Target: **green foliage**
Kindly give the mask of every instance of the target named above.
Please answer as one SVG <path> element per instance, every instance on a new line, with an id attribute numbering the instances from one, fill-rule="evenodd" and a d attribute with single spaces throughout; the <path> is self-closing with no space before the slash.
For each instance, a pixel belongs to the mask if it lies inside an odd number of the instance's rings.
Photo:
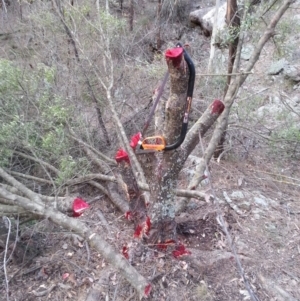
<path id="1" fill-rule="evenodd" d="M 300 157 L 300 132 L 299 127 L 296 126 L 294 122 L 291 125 L 281 129 L 273 132 L 271 136 L 272 140 L 271 139 L 270 144 L 271 150 L 276 153 L 280 151 L 280 155 L 284 157 L 290 157 L 299 159 Z"/>
<path id="2" fill-rule="evenodd" d="M 19 85 L 18 80 L 20 76 L 20 70 L 13 65 L 10 61 L 1 58 L 0 63 L 0 91 L 1 95 L 8 94 L 11 89 L 16 90 L 18 90 L 17 89 Z"/>
<path id="3" fill-rule="evenodd" d="M 297 127 L 294 123 L 292 126 L 286 129 L 283 129 L 279 131 L 279 132 L 274 135 L 274 138 L 278 138 L 283 139 L 300 143 L 300 132 L 299 127 Z"/>
<path id="4" fill-rule="evenodd" d="M 274 40 L 276 44 L 276 48 L 277 52 L 276 58 L 280 58 L 288 56 L 292 53 L 292 51 L 296 50 L 298 44 L 291 40 L 290 38 L 298 34 L 300 30 L 300 22 L 294 22 L 289 19 L 282 18 L 284 19 L 281 19 L 276 28 L 276 35 L 274 36 Z"/>
<path id="5" fill-rule="evenodd" d="M 6 164 L 12 149 L 17 148 L 32 148 L 41 153 L 48 152 L 55 154 L 55 155 L 64 154 L 68 143 L 65 134 L 65 125 L 71 113 L 70 109 L 63 100 L 62 98 L 54 93 L 55 69 L 40 63 L 34 72 L 25 70 L 22 72 L 10 62 L 6 60 L 0 60 L 0 75 L 1 79 L 0 83 L 1 97 L 0 117 L 2 122 L 2 129 L 0 133 L 0 145 L 2 150 L 1 155 L 5 157 L 0 164 Z"/>
<path id="6" fill-rule="evenodd" d="M 66 156 L 68 157 L 62 157 L 60 161 L 60 165 L 59 168 L 60 172 L 56 180 L 56 183 L 60 185 L 61 185 L 68 179 L 72 178 L 76 173 L 76 161 L 70 156 Z"/>

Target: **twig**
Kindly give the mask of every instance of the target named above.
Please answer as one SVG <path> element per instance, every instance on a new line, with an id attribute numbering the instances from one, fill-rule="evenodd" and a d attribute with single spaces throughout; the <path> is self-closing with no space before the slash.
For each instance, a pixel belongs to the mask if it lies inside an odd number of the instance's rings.
<path id="1" fill-rule="evenodd" d="M 100 220 L 103 226 L 106 228 L 107 232 L 110 232 L 110 228 L 108 223 L 102 212 L 98 209 L 96 212 L 96 213 Z"/>
<path id="2" fill-rule="evenodd" d="M 296 140 L 288 139 L 276 139 L 266 136 L 255 131 L 251 129 L 241 125 L 234 124 L 229 126 L 231 127 L 229 128 L 241 128 L 245 130 L 249 131 L 258 136 L 266 140 L 277 143 L 284 142 L 292 142 L 296 143 L 300 141 Z"/>
<path id="3" fill-rule="evenodd" d="M 300 179 L 298 179 L 291 177 L 280 174 L 277 174 L 265 171 L 254 169 L 250 169 L 248 170 L 252 172 L 263 173 L 271 175 L 285 178 L 290 179 L 296 181 L 300 181 Z"/>
<path id="4" fill-rule="evenodd" d="M 4 9 L 6 15 L 7 13 L 7 9 L 5 1 L 6 0 L 2 0 L 2 6 Z"/>
<path id="5" fill-rule="evenodd" d="M 42 297 L 49 294 L 57 285 L 58 284 L 52 284 L 51 286 L 46 289 L 42 291 L 38 291 L 34 290 L 31 291 L 32 294 L 37 297 Z"/>
<path id="6" fill-rule="evenodd" d="M 204 74 L 206 73 L 197 73 L 196 76 L 225 76 L 223 77 L 227 76 L 242 75 L 247 75 L 245 74 L 249 75 L 250 74 L 254 75 L 257 74 L 252 71 L 248 72 L 244 72 L 230 73 L 220 73 L 216 74 L 210 73 Z"/>
<path id="7" fill-rule="evenodd" d="M 11 170 L 5 169 L 7 173 L 8 173 L 17 177 L 18 177 L 26 179 L 31 180 L 38 182 L 47 184 L 52 185 L 52 182 L 48 180 L 41 178 L 40 178 L 33 176 L 21 173 L 12 171 Z"/>
<path id="8" fill-rule="evenodd" d="M 88 181 L 96 179 L 106 181 L 116 182 L 116 180 L 114 177 L 105 175 L 103 174 L 98 173 L 96 174 L 88 174 L 84 176 L 77 178 L 72 179 L 65 182 L 65 185 L 76 185 L 84 182 L 88 182 Z"/>
<path id="9" fill-rule="evenodd" d="M 129 206 L 127 202 L 125 202 L 123 198 L 121 198 L 119 194 L 118 194 L 114 190 L 112 194 L 112 189 L 108 190 L 106 189 L 100 184 L 95 181 L 89 181 L 89 184 L 95 187 L 100 190 L 108 196 L 112 203 L 124 213 L 128 211 L 129 211 Z M 116 187 L 113 188 L 116 189 Z"/>
<path id="10" fill-rule="evenodd" d="M 23 157 L 24 158 L 26 158 L 38 163 L 39 163 L 55 173 L 56 175 L 59 174 L 60 171 L 50 164 L 42 160 L 29 155 L 23 153 L 18 151 L 14 151 L 14 153 Z"/>
<path id="11" fill-rule="evenodd" d="M 9 301 L 9 289 L 7 273 L 6 266 L 6 260 L 8 248 L 10 235 L 11 231 L 11 223 L 10 219 L 5 216 L 4 215 L 3 219 L 6 224 L 8 224 L 8 230 L 6 242 L 4 255 L 3 262 L 3 267 L 5 279 L 5 281 L 6 297 L 7 301 Z"/>
<path id="12" fill-rule="evenodd" d="M 224 190 L 223 195 L 226 201 L 232 209 L 238 213 L 238 214 L 243 216 L 244 214 L 233 201 L 229 198 L 228 194 L 227 194 Z"/>
<path id="13" fill-rule="evenodd" d="M 116 288 L 114 292 L 113 301 L 117 300 L 116 299 L 117 293 L 119 288 L 120 282 L 118 282 L 116 286 Z"/>
<path id="14" fill-rule="evenodd" d="M 265 91 L 271 89 L 268 87 L 266 88 L 264 88 L 259 91 L 256 92 L 249 95 L 249 94 L 245 97 L 244 98 L 240 98 L 239 101 L 241 101 L 248 100 L 249 98 L 261 93 Z"/>
<path id="15" fill-rule="evenodd" d="M 68 128 L 71 134 L 69 136 L 83 146 L 88 148 L 95 153 L 101 158 L 109 163 L 113 165 L 116 165 L 116 162 L 102 153 L 100 152 L 96 149 L 87 143 L 83 141 L 77 137 L 75 133 L 70 127 Z"/>
<path id="16" fill-rule="evenodd" d="M 288 109 L 299 117 L 300 117 L 300 114 L 293 109 L 285 100 L 281 99 L 280 99 L 282 102 Z M 289 99 L 290 101 L 291 99 L 289 96 L 282 92 L 280 92 L 280 95 Z"/>
<path id="17" fill-rule="evenodd" d="M 90 254 L 90 249 L 87 241 L 85 241 L 85 245 L 87 253 L 87 259 L 86 266 L 90 265 L 89 264 L 91 255 Z"/>
<path id="18" fill-rule="evenodd" d="M 18 234 L 19 230 L 19 214 L 18 217 L 16 224 L 17 222 L 16 235 L 15 241 L 13 247 L 13 248 L 9 257 L 6 261 L 7 264 L 12 257 L 14 252 L 19 238 Z M 3 267 L 0 267 L 1 270 L 4 266 L 1 266 Z M 8 218 L 4 216 L 3 218 Z"/>

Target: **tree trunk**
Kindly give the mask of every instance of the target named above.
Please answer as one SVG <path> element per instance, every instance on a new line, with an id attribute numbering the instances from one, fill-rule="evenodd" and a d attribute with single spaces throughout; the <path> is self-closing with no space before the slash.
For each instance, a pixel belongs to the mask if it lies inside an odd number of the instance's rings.
<path id="1" fill-rule="evenodd" d="M 226 22 L 229 28 L 229 32 L 231 33 L 231 40 L 229 44 L 228 64 L 227 73 L 228 73 L 226 87 L 225 85 L 224 99 L 226 95 L 231 81 L 233 69 L 234 64 L 237 52 L 237 48 L 239 41 L 239 37 L 240 17 L 238 11 L 237 0 L 227 0 Z M 214 154 L 214 157 L 217 158 L 223 153 L 224 149 L 224 145 L 226 138 L 227 124 L 223 132 L 219 143 Z"/>
<path id="2" fill-rule="evenodd" d="M 219 15 L 220 0 L 216 0 L 215 14 L 214 17 L 214 24 L 213 26 L 210 47 L 210 54 L 208 66 L 208 73 L 213 73 L 215 68 L 214 63 L 215 50 L 216 48 L 215 43 L 217 31 L 217 22 Z"/>
<path id="3" fill-rule="evenodd" d="M 169 240 L 176 240 L 176 228 L 175 217 L 174 196 L 172 192 L 177 187 L 177 180 L 179 171 L 177 163 L 177 157 L 172 155 L 177 151 L 166 151 L 162 153 L 157 153 L 154 157 L 152 162 L 155 166 L 152 170 L 151 176 L 146 172 L 147 179 L 149 184 L 152 198 L 152 202 L 149 209 L 150 213 L 150 219 L 152 223 L 152 229 L 150 235 L 150 241 L 153 243 L 165 242 Z M 182 54 L 179 61 L 167 60 L 168 68 L 170 76 L 170 94 L 164 109 L 164 123 L 163 132 L 161 132 L 161 126 L 158 125 L 156 135 L 162 135 L 166 140 L 167 144 L 172 144 L 178 139 L 181 130 L 183 114 L 186 102 L 186 95 L 187 85 L 189 74 Z M 156 119 L 161 121 L 161 118 Z M 161 112 L 156 113 L 160 115 Z"/>
<path id="4" fill-rule="evenodd" d="M 134 0 L 130 0 L 129 16 L 129 30 L 132 31 L 133 31 L 133 27 L 134 13 Z"/>
<path id="5" fill-rule="evenodd" d="M 161 39 L 161 16 L 162 4 L 162 0 L 158 0 L 157 9 L 157 22 L 158 26 L 157 31 L 157 46 L 156 44 L 157 50 L 160 50 L 162 45 L 160 44 L 162 44 Z"/>

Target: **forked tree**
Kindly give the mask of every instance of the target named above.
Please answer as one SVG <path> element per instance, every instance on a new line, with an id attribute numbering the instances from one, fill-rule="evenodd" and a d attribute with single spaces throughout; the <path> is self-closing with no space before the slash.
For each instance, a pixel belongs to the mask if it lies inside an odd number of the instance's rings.
<path id="1" fill-rule="evenodd" d="M 168 245 L 176 250 L 178 246 L 176 232 L 175 213 L 182 207 L 178 205 L 177 197 L 200 197 L 204 195 L 196 189 L 203 178 L 205 170 L 216 149 L 227 124 L 230 110 L 239 89 L 251 72 L 265 44 L 275 33 L 275 26 L 294 0 L 285 0 L 278 7 L 265 30 L 262 34 L 249 61 L 245 67 L 243 73 L 239 72 L 239 56 L 242 48 L 243 36 L 247 28 L 248 7 L 244 6 L 244 13 L 234 40 L 235 45 L 234 54 L 236 58 L 230 68 L 232 74 L 224 98 L 211 103 L 203 114 L 186 133 L 189 108 L 192 101 L 193 70 L 191 66 L 192 56 L 188 51 L 178 44 L 164 53 L 170 80 L 170 88 L 168 100 L 159 102 L 155 112 L 155 138 L 147 140 L 147 136 L 135 136 L 132 142 L 128 139 L 117 111 L 112 92 L 116 82 L 111 26 L 103 23 L 112 18 L 108 10 L 108 4 L 103 12 L 98 4 L 97 21 L 95 25 L 85 16 L 79 15 L 91 28 L 91 35 L 95 33 L 99 41 L 98 45 L 101 62 L 97 67 L 84 51 L 84 46 L 77 31 L 70 29 L 75 19 L 66 19 L 54 0 L 53 5 L 58 21 L 63 25 L 62 29 L 73 49 L 75 61 L 80 70 L 83 70 L 85 81 L 90 89 L 87 69 L 98 82 L 105 94 L 107 107 L 117 128 L 119 146 L 126 149 L 122 152 L 117 152 L 116 156 L 122 179 L 117 172 L 113 173 L 109 165 L 115 165 L 113 158 L 109 158 L 90 145 L 78 135 L 77 128 L 68 121 L 62 127 L 69 139 L 81 147 L 87 157 L 100 172 L 86 175 L 84 181 L 102 190 L 118 208 L 132 218 L 135 224 L 135 236 L 155 244 Z M 104 240 L 99 234 L 79 220 L 67 216 L 64 212 L 72 207 L 73 200 L 58 195 L 46 196 L 35 192 L 18 179 L 22 176 L 1 166 L 0 202 L 7 212 L 16 213 L 21 208 L 41 217 L 46 217 L 53 222 L 82 236 L 91 246 L 95 248 L 114 266 L 119 269 L 122 274 L 137 290 L 141 297 L 149 295 L 152 286 L 124 257 Z M 178 176 L 188 157 L 216 120 L 216 125 L 210 140 L 196 169 L 196 174 L 184 190 L 177 188 Z M 41 166 L 47 176 L 51 173 L 52 177 L 47 183 L 54 183 L 53 179 L 59 175 L 59 169 L 37 155 L 31 144 L 15 145 L 3 140 L 1 144 L 13 154 Z M 128 202 L 124 202 L 124 197 L 119 193 L 117 183 L 125 189 Z M 107 181 L 106 188 L 93 180 Z M 162 89 L 158 88 L 153 96 L 154 102 Z M 3 113 L 3 119 L 14 115 Z M 15 126 L 16 122 L 11 121 L 10 126 Z M 143 152 L 153 148 L 154 152 Z M 77 10 L 75 4 L 70 10 Z M 55 206 L 48 206 L 54 202 Z M 196 85 L 196 89 L 202 88 Z M 96 97 L 92 101 L 98 101 Z M 26 179 L 32 179 L 32 175 Z"/>

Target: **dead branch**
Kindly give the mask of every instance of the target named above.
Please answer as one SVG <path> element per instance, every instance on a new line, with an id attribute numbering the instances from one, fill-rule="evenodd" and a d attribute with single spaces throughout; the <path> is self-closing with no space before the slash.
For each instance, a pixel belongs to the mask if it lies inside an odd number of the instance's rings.
<path id="1" fill-rule="evenodd" d="M 55 167 L 48 163 L 42 160 L 37 158 L 23 153 L 18 151 L 14 151 L 14 154 L 16 154 L 22 157 L 38 163 L 44 166 L 56 174 L 56 175 L 59 174 L 59 170 L 55 168 Z"/>
<path id="2" fill-rule="evenodd" d="M 75 197 L 71 196 L 61 197 L 55 196 L 57 197 L 47 196 L 35 193 L 31 190 L 31 194 L 36 196 L 36 198 L 41 200 L 47 204 L 53 205 L 56 201 L 57 203 L 57 209 L 62 212 L 71 212 L 72 210 L 72 205 Z M 1 187 L 13 194 L 18 195 L 23 197 L 27 195 L 15 187 L 24 185 L 19 182 L 16 179 L 14 183 L 18 185 L 14 187 L 6 184 L 1 184 L 0 182 L 0 187 Z M 1 200 L 0 198 L 0 203 L 6 204 L 6 200 Z"/>
<path id="3" fill-rule="evenodd" d="M 8 224 L 8 230 L 6 242 L 5 247 L 5 249 L 3 261 L 3 267 L 5 279 L 5 283 L 6 297 L 7 301 L 9 301 L 9 284 L 8 280 L 6 267 L 7 255 L 8 248 L 10 235 L 11 231 L 11 222 L 9 218 L 5 217 L 2 218 L 5 219 Z"/>
<path id="4" fill-rule="evenodd" d="M 7 173 L 8 173 L 16 177 L 22 178 L 38 182 L 43 183 L 50 185 L 52 185 L 52 182 L 48 180 L 41 178 L 25 174 L 5 169 Z"/>
<path id="5" fill-rule="evenodd" d="M 88 184 L 90 184 L 90 185 L 95 187 L 101 191 L 106 195 L 109 196 L 109 192 L 108 191 L 104 186 L 99 183 L 95 181 L 91 181 L 93 180 L 89 181 L 88 180 Z"/>
<path id="6" fill-rule="evenodd" d="M 68 186 L 75 185 L 86 182 L 93 180 L 98 180 L 114 182 L 117 180 L 113 177 L 104 175 L 99 173 L 100 174 L 88 174 L 84 176 L 77 178 L 71 179 L 65 182 L 65 185 L 70 185 Z"/>
<path id="7" fill-rule="evenodd" d="M 11 176 L 7 173 L 0 167 L 0 177 L 1 177 L 10 184 L 17 189 L 27 197 L 38 204 L 43 205 L 43 204 L 42 200 L 38 197 L 39 196 L 29 189 L 24 185 L 16 180 L 15 178 Z M 4 197 L 5 199 L 5 196 Z"/>
<path id="8" fill-rule="evenodd" d="M 107 183 L 108 195 L 109 197 L 116 206 L 122 210 L 123 213 L 127 211 L 123 211 L 127 206 L 127 204 L 123 202 L 125 198 L 121 196 L 125 194 L 126 194 L 122 188 L 124 184 L 120 178 L 116 177 L 114 177 L 115 181 Z M 84 150 L 89 158 L 98 166 L 103 173 L 108 174 L 113 174 L 112 170 L 111 169 L 107 164 L 100 160 L 98 158 L 89 148 L 85 147 L 84 146 Z"/>
<path id="9" fill-rule="evenodd" d="M 116 162 L 110 158 L 105 155 L 101 152 L 96 149 L 89 144 L 81 140 L 80 138 L 76 137 L 76 135 L 74 131 L 69 127 L 68 130 L 70 131 L 70 135 L 69 136 L 81 145 L 88 148 L 96 154 L 101 158 L 109 163 L 109 164 L 116 165 Z"/>
<path id="10" fill-rule="evenodd" d="M 1 204 L 4 202 L 7 202 L 7 200 L 0 198 L 0 216 L 10 215 L 17 214 L 21 214 L 26 213 L 26 210 L 17 206 L 13 206 Z"/>
<path id="11" fill-rule="evenodd" d="M 145 296 L 145 289 L 149 287 L 149 284 L 146 279 L 133 268 L 123 256 L 115 251 L 113 247 L 106 242 L 100 235 L 94 232 L 82 222 L 75 218 L 68 217 L 57 210 L 53 208 L 44 206 L 40 200 L 28 198 L 25 198 L 12 194 L 8 191 L 0 187 L 0 196 L 8 200 L 11 205 L 16 205 L 42 217 L 46 217 L 56 224 L 76 233 L 88 241 L 90 245 L 96 249 L 107 261 L 120 271 L 120 272 L 127 280 L 138 292 L 141 297 Z"/>
<path id="12" fill-rule="evenodd" d="M 110 190 L 105 189 L 103 186 L 95 181 L 89 181 L 88 183 L 93 186 L 100 190 L 108 196 L 111 201 L 120 211 L 124 213 L 130 210 L 128 204 L 123 198 L 119 197 L 115 198 L 115 197 L 111 195 Z"/>

